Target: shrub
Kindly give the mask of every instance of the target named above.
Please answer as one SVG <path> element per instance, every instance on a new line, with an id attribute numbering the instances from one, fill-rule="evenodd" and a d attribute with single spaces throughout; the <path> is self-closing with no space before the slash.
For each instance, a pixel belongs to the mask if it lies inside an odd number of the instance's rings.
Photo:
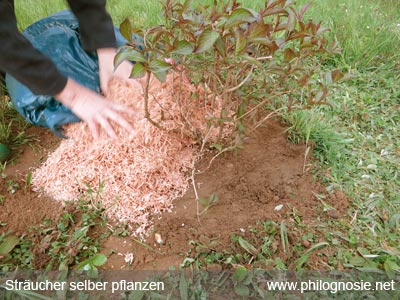
<path id="1" fill-rule="evenodd" d="M 256 128 L 272 116 L 281 112 L 297 109 L 306 109 L 316 105 L 325 104 L 329 85 L 345 76 L 338 70 L 332 70 L 321 76 L 320 65 L 327 57 L 337 54 L 340 50 L 335 42 L 328 43 L 323 34 L 329 30 L 313 20 L 304 21 L 304 15 L 310 4 L 304 5 L 300 10 L 296 9 L 292 1 L 278 0 L 266 1 L 264 7 L 256 11 L 241 6 L 236 0 L 226 1 L 216 1 L 210 6 L 199 5 L 194 7 L 192 1 L 187 0 L 183 3 L 173 0 L 166 0 L 163 5 L 165 24 L 145 29 L 136 27 L 127 18 L 120 26 L 121 33 L 129 42 L 120 49 L 115 61 L 116 67 L 124 60 L 135 61 L 131 74 L 132 78 L 146 78 L 144 86 L 145 108 L 145 115 L 153 124 L 162 128 L 162 116 L 156 121 L 149 113 L 148 109 L 150 76 L 154 75 L 159 81 L 164 81 L 169 71 L 174 70 L 174 77 L 189 78 L 192 84 L 208 95 L 202 98 L 197 91 L 191 94 L 191 101 L 200 101 L 199 105 L 205 105 L 213 112 L 207 120 L 208 128 L 219 127 L 219 139 L 215 145 L 222 149 L 221 140 L 224 130 L 228 125 L 236 130 L 230 130 L 230 138 L 224 139 L 225 145 L 237 144 L 245 133 Z M 204 144 L 207 139 L 207 132 L 201 132 L 186 121 L 186 131 L 197 137 Z M 143 41 L 140 45 L 133 43 L 132 34 L 138 35 Z M 180 105 L 182 102 L 177 92 L 176 99 Z M 215 105 L 217 99 L 220 105 Z"/>

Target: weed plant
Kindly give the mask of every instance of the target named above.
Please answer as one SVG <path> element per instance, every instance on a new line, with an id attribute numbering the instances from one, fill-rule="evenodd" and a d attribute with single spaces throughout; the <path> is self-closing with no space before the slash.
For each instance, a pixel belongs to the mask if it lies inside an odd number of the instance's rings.
<path id="1" fill-rule="evenodd" d="M 101 227 L 105 227 L 106 221 L 103 211 L 99 203 L 94 207 L 92 201 L 85 199 L 81 199 L 77 204 L 67 203 L 67 207 L 56 222 L 46 219 L 39 225 L 30 229 L 30 232 L 26 235 L 18 237 L 9 233 L 4 233 L 0 235 L 0 271 L 11 271 L 17 268 L 28 270 L 33 269 L 56 270 L 67 270 L 71 268 L 78 270 L 94 270 L 106 262 L 106 257 L 100 253 L 100 240 L 106 236 L 102 232 Z"/>

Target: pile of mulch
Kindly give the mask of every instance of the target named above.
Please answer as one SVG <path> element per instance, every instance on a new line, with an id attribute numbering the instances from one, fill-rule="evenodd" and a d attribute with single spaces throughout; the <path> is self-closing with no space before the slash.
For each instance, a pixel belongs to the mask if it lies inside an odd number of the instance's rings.
<path id="1" fill-rule="evenodd" d="M 135 129 L 135 133 L 129 133 L 120 128 L 115 128 L 119 137 L 115 140 L 108 138 L 105 134 L 98 140 L 93 140 L 89 129 L 85 123 L 69 124 L 65 129 L 65 133 L 69 138 L 62 141 L 59 147 L 50 155 L 45 163 L 34 171 L 32 183 L 35 190 L 43 192 L 58 201 L 76 200 L 83 194 L 92 194 L 94 199 L 102 202 L 108 216 L 117 221 L 135 224 L 137 228 L 135 234 L 143 236 L 152 223 L 151 216 L 169 210 L 173 207 L 173 200 L 181 196 L 187 191 L 189 184 L 189 177 L 199 153 L 199 147 L 194 134 L 200 133 L 211 141 L 218 135 L 218 129 L 207 126 L 207 120 L 218 117 L 221 104 L 218 99 L 191 85 L 180 76 L 173 74 L 169 76 L 164 84 L 154 79 L 151 80 L 148 104 L 151 117 L 161 124 L 162 128 L 153 125 L 145 118 L 143 90 L 138 89 L 132 82 L 115 78 L 110 83 L 108 98 L 129 108 L 137 113 L 128 120 Z"/>

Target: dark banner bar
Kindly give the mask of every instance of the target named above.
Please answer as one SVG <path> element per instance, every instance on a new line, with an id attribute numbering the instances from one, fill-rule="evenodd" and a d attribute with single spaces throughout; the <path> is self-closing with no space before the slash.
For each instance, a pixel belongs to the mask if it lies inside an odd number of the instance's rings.
<path id="1" fill-rule="evenodd" d="M 234 271 L 100 271 L 54 271 L 50 272 L 32 271 L 21 271 L 0 274 L 0 299 L 42 299 L 46 300 L 77 299 L 81 300 L 92 299 L 124 299 L 131 300 L 154 299 L 320 299 L 400 299 L 400 275 L 396 273 L 356 272 L 293 272 L 257 270 L 250 270 L 243 268 L 239 268 Z"/>

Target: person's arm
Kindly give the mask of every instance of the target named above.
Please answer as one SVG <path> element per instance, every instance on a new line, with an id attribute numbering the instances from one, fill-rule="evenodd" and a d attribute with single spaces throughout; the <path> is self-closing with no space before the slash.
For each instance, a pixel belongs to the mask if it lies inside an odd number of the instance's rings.
<path id="1" fill-rule="evenodd" d="M 79 21 L 79 29 L 83 47 L 87 51 L 95 51 L 102 48 L 116 48 L 116 42 L 113 23 L 111 18 L 106 9 L 106 0 L 68 0 L 68 3 L 72 11 Z"/>
<path id="2" fill-rule="evenodd" d="M 0 0 L 0 68 L 14 77 L 29 88 L 33 93 L 41 95 L 54 95 L 60 92 L 65 86 L 67 82 L 67 78 L 61 74 L 51 60 L 46 57 L 33 47 L 29 41 L 18 31 L 12 1 Z"/>
<path id="3" fill-rule="evenodd" d="M 110 122 L 111 119 L 117 124 L 130 132 L 134 131 L 132 127 L 121 115 L 122 112 L 129 113 L 129 110 L 118 105 L 110 101 L 98 94 L 70 79 L 62 75 L 57 69 L 53 62 L 34 48 L 30 42 L 18 31 L 12 1 L 4 0 L 0 0 L 0 68 L 14 77 L 29 88 L 33 93 L 41 95 L 49 95 L 53 96 L 63 104 L 68 107 L 83 121 L 87 123 L 94 137 L 98 139 L 101 127 L 111 137 L 115 139 L 116 135 Z"/>

